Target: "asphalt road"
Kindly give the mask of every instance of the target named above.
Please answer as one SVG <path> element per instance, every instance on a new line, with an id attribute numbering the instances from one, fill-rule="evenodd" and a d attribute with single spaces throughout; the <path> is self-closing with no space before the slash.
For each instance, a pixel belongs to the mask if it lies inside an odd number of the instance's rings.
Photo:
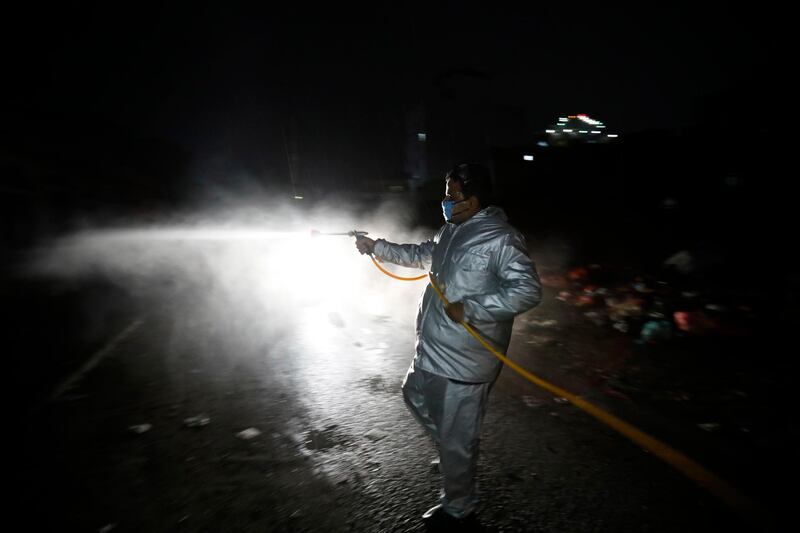
<path id="1" fill-rule="evenodd" d="M 19 448 L 13 452 L 13 503 L 26 530 L 58 531 L 425 531 L 420 515 L 437 501 L 441 477 L 431 465 L 435 448 L 405 409 L 399 389 L 413 352 L 413 299 L 401 312 L 390 315 L 305 302 L 291 310 L 291 321 L 280 304 L 231 322 L 204 312 L 210 302 L 199 296 L 194 300 L 142 300 L 135 314 L 53 389 L 54 399 L 38 402 L 16 426 Z M 681 474 L 578 409 L 538 389 L 505 369 L 492 392 L 482 435 L 479 481 L 483 499 L 478 522 L 485 531 L 601 532 L 757 530 Z M 631 344 L 621 336 L 598 332 L 568 313 L 549 290 L 542 306 L 518 318 L 510 355 L 525 367 L 616 414 L 648 422 L 666 442 L 686 440 L 671 421 L 656 419 L 622 394 L 609 389 L 607 376 L 631 357 Z"/>

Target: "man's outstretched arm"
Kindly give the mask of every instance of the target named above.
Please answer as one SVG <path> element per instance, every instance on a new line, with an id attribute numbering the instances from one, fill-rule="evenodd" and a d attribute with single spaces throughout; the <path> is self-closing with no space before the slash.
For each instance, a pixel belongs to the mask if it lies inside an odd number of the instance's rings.
<path id="1" fill-rule="evenodd" d="M 419 244 L 398 244 L 389 242 L 383 239 L 374 240 L 366 237 L 361 237 L 356 240 L 356 245 L 360 253 L 365 254 L 373 254 L 382 260 L 403 266 L 412 268 L 429 269 L 432 262 L 432 254 L 434 246 L 433 240 L 429 240 Z"/>

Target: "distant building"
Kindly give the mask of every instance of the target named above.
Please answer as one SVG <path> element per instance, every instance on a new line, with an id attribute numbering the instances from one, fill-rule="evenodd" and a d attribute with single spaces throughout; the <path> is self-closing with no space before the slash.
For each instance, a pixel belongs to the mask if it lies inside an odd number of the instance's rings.
<path id="1" fill-rule="evenodd" d="M 424 184 L 428 177 L 427 158 L 427 124 L 424 104 L 418 104 L 406 114 L 405 157 L 404 170 L 408 180 L 409 189 L 418 191 Z"/>
<path id="2" fill-rule="evenodd" d="M 581 224 L 589 219 L 619 208 L 625 198 L 620 163 L 620 150 L 623 144 L 615 142 L 619 136 L 611 132 L 605 124 L 585 114 L 559 116 L 555 124 L 529 133 L 525 142 L 512 146 L 492 146 L 492 162 L 498 199 L 515 216 L 533 217 L 540 226 L 552 220 Z"/>
<path id="3" fill-rule="evenodd" d="M 602 122 L 593 118 L 586 114 L 560 116 L 555 123 L 550 125 L 545 131 L 548 138 L 548 142 L 552 145 L 562 145 L 572 143 L 603 143 L 612 141 L 620 136 L 613 132 L 608 130 L 607 126 Z"/>

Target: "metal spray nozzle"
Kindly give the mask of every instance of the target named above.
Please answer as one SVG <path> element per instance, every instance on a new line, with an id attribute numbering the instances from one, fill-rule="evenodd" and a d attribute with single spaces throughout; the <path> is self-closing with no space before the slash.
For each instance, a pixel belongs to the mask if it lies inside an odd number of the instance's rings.
<path id="1" fill-rule="evenodd" d="M 347 232 L 341 233 L 330 233 L 320 232 L 316 230 L 311 230 L 311 237 L 322 236 L 349 236 L 358 238 L 369 234 L 365 231 L 356 230 L 352 230 Z"/>

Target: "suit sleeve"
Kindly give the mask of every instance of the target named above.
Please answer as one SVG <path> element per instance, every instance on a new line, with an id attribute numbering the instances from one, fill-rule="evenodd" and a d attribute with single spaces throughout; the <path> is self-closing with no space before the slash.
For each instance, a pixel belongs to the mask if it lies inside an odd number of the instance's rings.
<path id="1" fill-rule="evenodd" d="M 529 256 L 522 235 L 509 234 L 504 239 L 495 259 L 495 274 L 499 280 L 496 292 L 466 296 L 461 301 L 464 307 L 465 321 L 474 323 L 507 321 L 539 304 L 542 297 L 541 285 L 535 265 Z"/>
<path id="2" fill-rule="evenodd" d="M 376 256 L 385 261 L 406 267 L 423 269 L 428 270 L 431 266 L 433 249 L 435 245 L 433 240 L 429 240 L 419 244 L 397 244 L 385 241 L 384 239 L 377 239 L 373 252 Z"/>

